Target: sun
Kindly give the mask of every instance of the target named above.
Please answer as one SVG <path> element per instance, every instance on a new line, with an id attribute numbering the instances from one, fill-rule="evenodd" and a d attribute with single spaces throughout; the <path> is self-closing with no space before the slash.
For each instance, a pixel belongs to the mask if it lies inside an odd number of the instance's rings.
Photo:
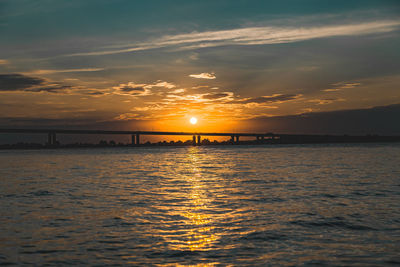
<path id="1" fill-rule="evenodd" d="M 191 117 L 190 119 L 190 123 L 194 125 L 196 124 L 198 120 L 197 119 L 196 117 Z"/>

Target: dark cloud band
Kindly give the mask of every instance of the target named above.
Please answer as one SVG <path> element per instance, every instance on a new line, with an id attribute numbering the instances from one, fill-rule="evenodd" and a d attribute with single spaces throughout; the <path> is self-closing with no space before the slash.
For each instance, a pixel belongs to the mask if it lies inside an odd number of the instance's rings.
<path id="1" fill-rule="evenodd" d="M 0 74 L 0 91 L 25 91 L 32 88 L 36 86 L 40 86 L 45 84 L 45 80 L 40 78 L 26 76 L 21 74 Z"/>

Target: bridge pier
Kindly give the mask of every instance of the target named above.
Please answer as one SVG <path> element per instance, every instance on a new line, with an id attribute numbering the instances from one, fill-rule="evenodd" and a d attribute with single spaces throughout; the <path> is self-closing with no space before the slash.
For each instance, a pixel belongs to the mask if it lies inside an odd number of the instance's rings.
<path id="1" fill-rule="evenodd" d="M 140 145 L 140 135 L 138 134 L 136 134 L 136 145 Z"/>
<path id="2" fill-rule="evenodd" d="M 48 132 L 48 140 L 47 144 L 51 146 L 53 146 L 57 145 L 56 133 L 54 132 Z"/>
<path id="3" fill-rule="evenodd" d="M 236 137 L 236 139 L 235 143 L 238 144 L 239 142 L 239 135 L 234 136 Z"/>
<path id="4" fill-rule="evenodd" d="M 199 134 L 197 137 L 197 145 L 201 145 L 201 137 Z"/>
<path id="5" fill-rule="evenodd" d="M 139 145 L 140 143 L 140 135 L 138 134 L 132 134 L 131 137 L 131 144 L 134 145 Z"/>
<path id="6" fill-rule="evenodd" d="M 231 143 L 234 143 L 234 135 L 232 135 L 231 138 L 230 142 L 231 140 Z"/>
<path id="7" fill-rule="evenodd" d="M 192 144 L 194 146 L 196 146 L 196 137 L 197 136 L 193 135 L 193 139 Z"/>

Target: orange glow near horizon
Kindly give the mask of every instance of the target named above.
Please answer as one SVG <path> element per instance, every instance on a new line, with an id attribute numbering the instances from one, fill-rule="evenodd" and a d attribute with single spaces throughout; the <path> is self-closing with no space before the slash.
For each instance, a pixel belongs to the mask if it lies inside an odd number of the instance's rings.
<path id="1" fill-rule="evenodd" d="M 210 118 L 212 119 L 196 116 L 185 116 L 180 118 L 165 120 L 161 120 L 149 122 L 148 126 L 149 130 L 160 131 L 177 131 L 190 132 L 194 131 L 199 132 L 237 132 L 244 129 L 239 129 L 240 121 L 228 120 L 225 118 L 216 118 L 218 119 Z M 197 120 L 195 124 L 191 123 L 193 118 Z"/>
<path id="2" fill-rule="evenodd" d="M 179 132 L 213 132 L 217 133 L 230 132 L 243 132 L 247 130 L 242 122 L 237 120 L 222 118 L 217 118 L 202 116 L 197 115 L 199 114 L 188 113 L 190 114 L 178 118 L 170 119 L 163 119 L 145 122 L 137 126 L 133 125 L 127 129 L 140 130 L 156 131 Z M 153 136 L 149 135 L 141 137 L 141 142 L 151 141 L 149 142 L 168 141 L 181 141 L 192 140 L 192 136 Z M 227 141 L 231 137 L 211 136 L 206 137 L 202 137 L 202 139 L 208 139 L 211 141 L 217 140 L 218 141 Z M 196 124 L 191 124 L 190 119 L 195 116 L 198 120 Z"/>

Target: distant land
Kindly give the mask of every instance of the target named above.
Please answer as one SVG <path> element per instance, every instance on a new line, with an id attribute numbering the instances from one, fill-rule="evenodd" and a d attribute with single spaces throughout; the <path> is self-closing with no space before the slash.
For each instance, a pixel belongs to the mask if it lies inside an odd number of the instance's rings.
<path id="1" fill-rule="evenodd" d="M 118 142 L 118 143 L 113 140 L 108 141 L 102 140 L 98 143 L 76 143 L 62 144 L 58 142 L 55 144 L 30 143 L 22 142 L 11 144 L 4 144 L 0 145 L 0 149 L 22 149 L 71 148 L 93 148 L 116 147 L 144 147 L 167 146 L 205 146 L 228 145 L 259 145 L 296 144 L 303 144 L 354 143 L 377 143 L 400 142 L 400 136 L 390 136 L 368 135 L 361 136 L 341 135 L 305 135 L 283 134 L 274 134 L 273 138 L 254 140 L 233 141 L 229 140 L 225 141 L 210 140 L 207 138 L 202 139 L 200 143 L 194 144 L 192 140 L 180 141 L 166 141 L 152 142 L 148 141 L 140 144 L 130 144 Z"/>

